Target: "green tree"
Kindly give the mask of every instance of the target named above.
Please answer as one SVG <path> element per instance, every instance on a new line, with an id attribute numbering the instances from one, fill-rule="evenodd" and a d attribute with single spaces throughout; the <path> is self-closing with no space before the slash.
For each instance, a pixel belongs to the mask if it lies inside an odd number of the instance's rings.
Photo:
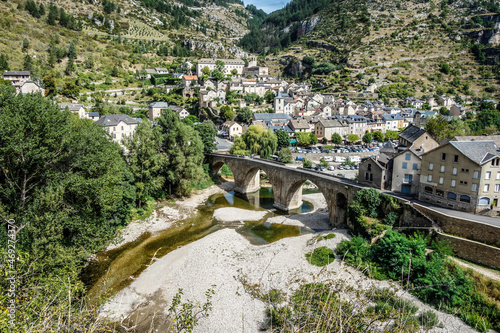
<path id="1" fill-rule="evenodd" d="M 225 73 L 225 66 L 224 62 L 220 60 L 216 60 L 215 65 L 215 70 L 219 71 L 223 76 Z"/>
<path id="2" fill-rule="evenodd" d="M 276 131 L 277 141 L 277 149 L 280 150 L 283 148 L 286 148 L 290 146 L 290 140 L 289 136 L 287 132 L 283 130 L 278 130 Z"/>
<path id="3" fill-rule="evenodd" d="M 71 74 L 75 72 L 75 67 L 74 62 L 72 58 L 69 58 L 65 69 L 65 74 L 69 76 L 71 76 Z"/>
<path id="4" fill-rule="evenodd" d="M 278 155 L 279 157 L 279 161 L 285 163 L 292 163 L 293 159 L 292 152 L 289 148 L 283 148 L 279 151 Z"/>
<path id="5" fill-rule="evenodd" d="M 27 54 L 26 54 L 23 59 L 23 69 L 26 71 L 32 71 L 34 68 L 33 61 L 31 55 Z"/>
<path id="6" fill-rule="evenodd" d="M 273 91 L 270 90 L 266 91 L 266 92 L 264 96 L 265 101 L 268 103 L 273 103 L 275 96 Z"/>
<path id="7" fill-rule="evenodd" d="M 202 68 L 201 71 L 202 74 L 207 76 L 207 78 L 210 74 L 210 70 L 209 67 L 206 66 Z"/>
<path id="8" fill-rule="evenodd" d="M 234 140 L 234 144 L 230 147 L 230 151 L 229 149 L 230 154 L 239 155 L 248 155 L 247 148 L 246 144 L 243 138 L 239 136 L 236 136 Z"/>
<path id="9" fill-rule="evenodd" d="M 311 132 L 310 134 L 309 132 L 310 140 L 310 144 L 314 145 L 318 143 L 318 139 L 315 134 Z"/>
<path id="10" fill-rule="evenodd" d="M 261 150 L 260 139 L 264 131 L 264 128 L 260 126 L 256 125 L 251 125 L 247 130 L 242 136 L 243 139 L 246 145 L 247 149 L 249 149 L 251 153 L 256 154 Z"/>
<path id="11" fill-rule="evenodd" d="M 372 134 L 368 133 L 367 133 L 363 136 L 362 140 L 363 142 L 368 144 L 372 142 L 373 139 Z"/>
<path id="12" fill-rule="evenodd" d="M 215 142 L 215 137 L 217 134 L 217 128 L 211 120 L 206 120 L 203 122 L 195 125 L 195 129 L 198 133 L 203 143 L 204 149 L 204 153 L 210 153 L 217 149 Z"/>
<path id="13" fill-rule="evenodd" d="M 24 38 L 23 40 L 22 47 L 22 52 L 27 52 L 29 48 L 30 44 L 28 39 Z"/>
<path id="14" fill-rule="evenodd" d="M 446 132 L 446 130 L 448 126 L 448 121 L 440 114 L 428 120 L 425 126 L 425 130 L 438 142 L 445 138 Z"/>
<path id="15" fill-rule="evenodd" d="M 312 167 L 312 162 L 306 159 L 305 158 L 302 162 L 303 166 L 303 168 L 307 168 L 308 169 Z"/>
<path id="16" fill-rule="evenodd" d="M 52 72 L 48 72 L 43 78 L 43 82 L 45 89 L 45 96 L 52 97 L 56 95 L 57 94 L 57 90 L 55 77 L 53 73 Z"/>
<path id="17" fill-rule="evenodd" d="M 399 136 L 398 135 L 398 131 L 393 131 L 390 130 L 386 131 L 385 135 L 385 139 L 388 140 L 397 140 Z"/>
<path id="18" fill-rule="evenodd" d="M 229 120 L 229 121 L 233 120 L 235 116 L 234 113 L 234 112 L 230 106 L 229 106 L 226 105 L 222 106 L 219 113 L 221 118 L 226 121 Z"/>
<path id="19" fill-rule="evenodd" d="M 440 63 L 440 68 L 441 72 L 448 75 L 450 72 L 450 68 L 448 64 L 446 63 L 442 63 L 441 65 Z"/>
<path id="20" fill-rule="evenodd" d="M 162 167 L 166 160 L 165 155 L 158 153 L 161 146 L 161 135 L 159 127 L 153 127 L 149 121 L 145 120 L 137 126 L 133 135 L 125 138 L 123 143 L 127 150 L 127 163 L 130 171 L 134 177 L 134 184 L 137 190 L 137 203 L 139 208 L 146 202 L 148 197 L 153 197 L 155 193 L 163 187 L 165 179 L 161 172 Z"/>
<path id="21" fill-rule="evenodd" d="M 373 133 L 373 139 L 378 142 L 383 142 L 384 140 L 384 135 L 381 131 L 377 131 Z"/>
<path id="22" fill-rule="evenodd" d="M 202 164 L 204 156 L 203 153 L 204 146 L 197 132 L 191 127 L 183 123 L 180 119 L 178 114 L 170 110 L 166 110 L 158 120 L 162 136 L 162 147 L 164 152 L 168 157 L 163 169 L 163 174 L 165 178 L 168 193 L 174 193 L 182 197 L 190 194 L 192 184 L 201 180 L 204 174 Z"/>
<path id="23" fill-rule="evenodd" d="M 348 141 L 352 143 L 358 142 L 360 139 L 358 135 L 356 134 L 349 134 L 348 137 Z"/>
<path id="24" fill-rule="evenodd" d="M 246 124 L 250 124 L 251 120 L 253 116 L 253 113 L 250 108 L 246 107 L 243 108 L 237 111 L 236 116 L 237 114 L 237 120 L 242 123 Z"/>
<path id="25" fill-rule="evenodd" d="M 69 44 L 68 49 L 68 58 L 73 60 L 77 58 L 77 53 L 75 45 L 72 40 Z"/>
<path id="26" fill-rule="evenodd" d="M 231 72 L 232 75 L 235 76 L 239 73 L 238 72 L 236 69 L 233 69 Z"/>
<path id="27" fill-rule="evenodd" d="M 320 161 L 320 165 L 325 168 L 329 166 L 329 163 L 323 158 L 321 158 Z"/>
<path id="28" fill-rule="evenodd" d="M 8 61 L 9 60 L 7 55 L 3 53 L 1 54 L 0 55 L 0 70 L 1 72 L 10 70 L 9 64 Z"/>
<path id="29" fill-rule="evenodd" d="M 297 136 L 297 145 L 304 147 L 310 145 L 311 143 L 311 135 L 310 137 L 309 133 L 303 132 L 299 132 L 301 133 L 297 133 L 296 138 Z"/>
<path id="30" fill-rule="evenodd" d="M 261 148 L 259 152 L 260 157 L 265 159 L 269 159 L 276 151 L 277 147 L 277 138 L 275 133 L 270 129 L 265 129 L 267 130 L 264 130 L 261 136 L 259 141 Z"/>
<path id="31" fill-rule="evenodd" d="M 342 144 L 342 137 L 337 133 L 333 133 L 331 140 L 333 144 L 339 145 Z"/>
<path id="32" fill-rule="evenodd" d="M 212 77 L 218 82 L 223 81 L 224 79 L 224 74 L 220 71 L 216 69 L 212 72 Z"/>
<path id="33" fill-rule="evenodd" d="M 69 98 L 77 98 L 79 94 L 80 90 L 80 87 L 74 82 L 76 81 L 66 81 L 61 91 L 61 94 Z"/>

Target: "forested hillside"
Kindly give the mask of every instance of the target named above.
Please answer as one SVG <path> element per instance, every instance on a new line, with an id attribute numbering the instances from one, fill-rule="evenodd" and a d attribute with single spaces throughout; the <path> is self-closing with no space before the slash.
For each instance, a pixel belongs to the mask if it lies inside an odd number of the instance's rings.
<path id="1" fill-rule="evenodd" d="M 461 95 L 460 100 L 482 96 L 493 99 L 498 93 L 500 32 L 498 26 L 500 22 L 498 2 L 480 1 L 396 1 L 371 2 L 362 0 L 328 1 L 295 0 L 281 10 L 273 13 L 258 28 L 254 28 L 240 40 L 240 45 L 248 51 L 268 54 L 270 67 L 289 76 L 307 79 L 318 89 L 332 91 L 361 91 L 371 84 L 387 87 L 382 91 L 386 98 L 437 94 Z M 440 69 L 443 64 L 450 67 L 450 72 L 445 73 Z"/>

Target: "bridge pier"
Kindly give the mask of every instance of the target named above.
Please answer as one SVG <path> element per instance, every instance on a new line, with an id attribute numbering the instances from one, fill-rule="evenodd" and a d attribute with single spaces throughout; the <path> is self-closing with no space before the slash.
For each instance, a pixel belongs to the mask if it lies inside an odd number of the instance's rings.
<path id="1" fill-rule="evenodd" d="M 269 179 L 273 187 L 274 199 L 274 207 L 283 211 L 288 211 L 296 209 L 302 207 L 302 181 L 290 183 L 285 175 L 278 173 L 280 174 L 275 174 L 269 175 Z"/>
<path id="2" fill-rule="evenodd" d="M 253 168 L 249 170 L 234 169 L 233 172 L 235 187 L 234 191 L 238 193 L 243 194 L 251 193 L 259 191 L 260 187 L 260 168 Z"/>

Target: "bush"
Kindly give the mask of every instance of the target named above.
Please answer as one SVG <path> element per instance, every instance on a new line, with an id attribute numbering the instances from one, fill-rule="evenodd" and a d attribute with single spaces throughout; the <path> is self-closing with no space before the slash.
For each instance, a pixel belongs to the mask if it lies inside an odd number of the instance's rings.
<path id="1" fill-rule="evenodd" d="M 389 226 L 394 226 L 394 224 L 398 221 L 399 217 L 399 215 L 398 214 L 394 212 L 389 212 L 383 220 L 384 224 L 388 225 Z"/>
<path id="2" fill-rule="evenodd" d="M 321 267 L 326 265 L 329 264 L 335 260 L 335 256 L 333 251 L 329 248 L 325 247 L 320 247 L 315 249 L 313 249 L 315 250 L 311 253 L 306 254 L 306 257 L 309 262 L 314 265 Z"/>
<path id="3" fill-rule="evenodd" d="M 437 325 L 438 325 L 439 322 L 437 314 L 433 311 L 429 310 L 421 313 L 418 317 L 419 323 L 424 329 L 428 330 Z"/>

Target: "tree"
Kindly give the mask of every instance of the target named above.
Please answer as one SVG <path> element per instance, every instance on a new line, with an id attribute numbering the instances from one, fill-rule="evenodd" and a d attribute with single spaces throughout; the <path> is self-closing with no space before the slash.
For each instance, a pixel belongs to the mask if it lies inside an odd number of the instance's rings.
<path id="1" fill-rule="evenodd" d="M 376 82 L 375 79 L 376 78 L 370 78 L 368 81 L 369 84 L 374 84 Z"/>
<path id="2" fill-rule="evenodd" d="M 311 132 L 310 134 L 309 132 L 310 140 L 310 144 L 314 145 L 318 143 L 318 139 L 315 134 Z"/>
<path id="3" fill-rule="evenodd" d="M 256 125 L 251 125 L 248 129 L 242 136 L 246 146 L 252 154 L 259 154 L 263 158 L 269 158 L 276 151 L 277 145 L 277 138 L 273 131 L 269 129 L 264 129 L 263 127 Z"/>
<path id="4" fill-rule="evenodd" d="M 368 133 L 367 133 L 363 136 L 362 140 L 363 142 L 368 144 L 372 142 L 373 139 L 372 134 Z"/>
<path id="5" fill-rule="evenodd" d="M 275 133 L 270 129 L 265 129 L 267 130 L 264 130 L 260 138 L 259 143 L 261 147 L 259 154 L 261 158 L 268 159 L 276 152 L 277 146 L 277 138 Z"/>
<path id="6" fill-rule="evenodd" d="M 438 142 L 445 138 L 446 133 L 445 131 L 448 125 L 448 121 L 440 114 L 428 120 L 425 126 L 425 130 Z"/>
<path id="7" fill-rule="evenodd" d="M 301 132 L 297 134 L 297 143 L 298 145 L 303 147 L 307 146 L 311 144 L 311 136 L 309 135 L 310 134 L 305 132 Z"/>
<path id="8" fill-rule="evenodd" d="M 0 70 L 1 72 L 10 70 L 9 64 L 8 61 L 9 60 L 7 55 L 3 53 L 1 54 L 0 55 Z"/>
<path id="9" fill-rule="evenodd" d="M 450 72 L 450 68 L 448 64 L 446 63 L 442 63 L 441 65 L 440 63 L 440 68 L 441 72 L 448 75 Z"/>
<path id="10" fill-rule="evenodd" d="M 198 181 L 203 177 L 204 173 L 202 166 L 204 156 L 203 153 L 204 146 L 197 132 L 191 127 L 183 123 L 180 119 L 178 114 L 170 110 L 166 110 L 158 120 L 162 136 L 162 145 L 163 151 L 168 157 L 163 169 L 163 174 L 165 178 L 168 189 L 168 193 L 174 193 L 182 197 L 190 194 L 192 184 Z"/>
<path id="11" fill-rule="evenodd" d="M 290 146 L 290 140 L 289 136 L 287 132 L 283 130 L 278 130 L 276 131 L 277 141 L 277 149 L 281 151 L 284 148 L 286 148 Z"/>
<path id="12" fill-rule="evenodd" d="M 224 62 L 220 60 L 216 60 L 215 65 L 215 70 L 219 71 L 223 76 L 225 73 L 225 66 Z"/>
<path id="13" fill-rule="evenodd" d="M 279 151 L 278 155 L 279 157 L 279 161 L 285 163 L 292 163 L 293 159 L 292 152 L 289 148 L 283 148 Z"/>
<path id="14" fill-rule="evenodd" d="M 332 136 L 331 140 L 333 144 L 339 145 L 342 144 L 342 138 L 338 133 L 334 133 Z"/>
<path id="15" fill-rule="evenodd" d="M 253 116 L 253 112 L 247 107 L 245 107 L 237 111 L 237 120 L 242 123 L 246 124 L 250 124 L 251 120 Z"/>
<path id="16" fill-rule="evenodd" d="M 394 131 L 388 130 L 385 134 L 385 139 L 388 140 L 397 140 L 399 138 L 398 131 Z"/>
<path id="17" fill-rule="evenodd" d="M 166 156 L 159 153 L 161 145 L 161 135 L 159 127 L 153 127 L 149 121 L 145 120 L 137 126 L 133 135 L 125 138 L 124 145 L 128 151 L 126 160 L 129 168 L 134 177 L 134 184 L 137 190 L 137 203 L 139 208 L 146 202 L 148 197 L 154 196 L 154 193 L 163 187 L 165 179 L 161 172 L 162 167 L 166 160 Z"/>
<path id="18" fill-rule="evenodd" d="M 77 53 L 75 45 L 72 40 L 69 44 L 68 49 L 68 58 L 73 60 L 77 58 Z"/>
<path id="19" fill-rule="evenodd" d="M 231 72 L 232 75 L 235 76 L 239 73 L 238 72 L 237 69 L 233 69 Z"/>
<path id="20" fill-rule="evenodd" d="M 378 142 L 383 142 L 384 140 L 384 135 L 381 131 L 377 131 L 373 133 L 373 140 L 377 141 Z"/>
<path id="21" fill-rule="evenodd" d="M 214 142 L 217 132 L 217 128 L 211 120 L 205 120 L 204 122 L 199 124 L 195 125 L 195 129 L 198 133 L 203 143 L 204 149 L 204 153 L 210 153 L 218 148 Z"/>
<path id="22" fill-rule="evenodd" d="M 207 76 L 207 78 L 210 74 L 210 70 L 209 67 L 206 66 L 202 68 L 201 71 L 202 74 Z"/>
<path id="23" fill-rule="evenodd" d="M 223 120 L 228 121 L 233 120 L 235 116 L 234 113 L 234 111 L 229 106 L 225 105 L 221 107 L 220 112 L 220 116 Z"/>
<path id="24" fill-rule="evenodd" d="M 76 85 L 75 81 L 68 81 L 67 83 L 66 81 L 61 91 L 61 94 L 69 98 L 77 98 L 79 94 L 80 90 L 80 86 Z"/>
<path id="25" fill-rule="evenodd" d="M 273 103 L 275 96 L 273 92 L 274 91 L 269 90 L 267 91 L 266 92 L 264 96 L 264 100 L 268 103 Z"/>
<path id="26" fill-rule="evenodd" d="M 30 44 L 28 40 L 29 39 L 24 38 L 23 40 L 22 47 L 22 52 L 27 52 L 29 48 Z"/>
<path id="27" fill-rule="evenodd" d="M 321 166 L 325 168 L 329 166 L 329 163 L 323 158 L 321 158 L 320 161 Z"/>
<path id="28" fill-rule="evenodd" d="M 43 82 L 45 89 L 45 96 L 52 97 L 56 95 L 57 91 L 56 82 L 54 74 L 52 72 L 48 72 L 43 78 Z"/>
<path id="29" fill-rule="evenodd" d="M 246 144 L 242 137 L 238 136 L 236 136 L 234 140 L 234 144 L 230 147 L 230 151 L 229 149 L 230 154 L 239 155 L 248 155 L 247 148 Z"/>
<path id="30" fill-rule="evenodd" d="M 356 134 L 349 134 L 348 137 L 348 141 L 352 143 L 358 142 L 360 139 L 358 135 Z"/>
<path id="31" fill-rule="evenodd" d="M 306 159 L 305 158 L 302 162 L 303 166 L 303 168 L 307 168 L 308 169 L 312 167 L 312 162 Z"/>
<path id="32" fill-rule="evenodd" d="M 75 72 L 75 67 L 74 62 L 72 58 L 69 58 L 65 69 L 65 74 L 69 76 L 71 76 L 71 74 Z"/>
<path id="33" fill-rule="evenodd" d="M 450 114 L 450 110 L 449 110 L 445 107 L 444 106 L 439 109 L 439 113 L 444 116 L 449 116 Z"/>
<path id="34" fill-rule="evenodd" d="M 212 77 L 218 82 L 222 81 L 223 79 L 224 81 L 224 74 L 220 71 L 216 69 L 212 73 Z"/>
<path id="35" fill-rule="evenodd" d="M 28 54 L 26 54 L 23 59 L 23 69 L 26 71 L 32 71 L 33 69 L 33 64 L 32 57 Z"/>

